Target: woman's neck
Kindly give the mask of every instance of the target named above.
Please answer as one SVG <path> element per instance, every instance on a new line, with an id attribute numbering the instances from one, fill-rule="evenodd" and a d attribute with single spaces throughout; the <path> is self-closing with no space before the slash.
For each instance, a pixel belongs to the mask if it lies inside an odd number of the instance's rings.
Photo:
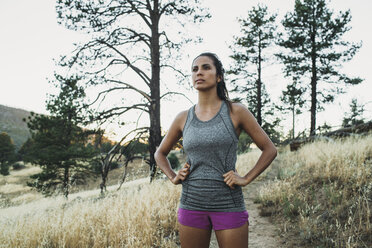
<path id="1" fill-rule="evenodd" d="M 221 100 L 218 96 L 217 93 L 213 94 L 210 93 L 212 92 L 205 92 L 199 91 L 198 98 L 198 107 L 201 109 L 213 109 L 217 107 L 215 106 L 220 104 Z"/>

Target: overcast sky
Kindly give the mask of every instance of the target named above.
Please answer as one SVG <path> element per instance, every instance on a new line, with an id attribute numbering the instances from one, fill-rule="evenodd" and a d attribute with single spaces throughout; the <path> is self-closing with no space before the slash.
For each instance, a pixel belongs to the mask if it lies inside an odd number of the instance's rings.
<path id="1" fill-rule="evenodd" d="M 54 67 L 53 59 L 57 59 L 61 55 L 71 52 L 73 48 L 72 44 L 81 41 L 81 35 L 57 25 L 54 1 L 48 0 L 0 0 L 0 104 L 46 114 L 45 105 L 46 94 L 53 90 L 48 84 L 48 79 L 53 75 Z M 343 69 L 346 74 L 353 76 L 359 76 L 365 79 L 363 83 L 357 86 L 349 88 L 348 93 L 337 97 L 334 103 L 327 106 L 325 111 L 319 114 L 317 124 L 321 125 L 325 122 L 335 126 L 340 124 L 343 116 L 352 98 L 356 97 L 360 103 L 366 104 L 365 118 L 372 119 L 372 84 L 372 72 L 369 58 L 372 54 L 372 39 L 369 16 L 372 9 L 372 0 L 333 0 L 330 6 L 337 11 L 350 9 L 352 14 L 351 31 L 344 37 L 349 41 L 363 41 L 363 46 L 351 62 L 346 63 Z M 270 12 L 278 13 L 278 20 L 281 20 L 285 13 L 292 10 L 294 5 L 294 0 L 257 0 L 253 1 L 241 0 L 222 1 L 212 0 L 206 0 L 203 5 L 210 8 L 212 18 L 200 26 L 200 33 L 204 40 L 202 44 L 195 44 L 189 51 L 185 51 L 191 58 L 203 51 L 212 51 L 219 55 L 226 68 L 231 61 L 228 56 L 232 54 L 228 46 L 232 43 L 233 36 L 239 33 L 239 25 L 236 18 L 245 16 L 248 10 L 259 2 L 267 5 Z M 263 72 L 264 81 L 267 89 L 274 102 L 277 100 L 286 83 L 278 66 L 271 66 L 271 68 Z M 192 105 L 186 101 L 183 109 L 175 108 L 173 104 L 163 104 L 162 111 L 162 125 L 164 129 L 168 128 L 172 119 L 181 110 L 186 109 Z M 308 128 L 310 121 L 306 114 L 297 120 L 299 126 Z M 189 97 L 196 103 L 196 92 L 189 92 Z M 182 62 L 186 64 L 192 63 L 189 58 Z"/>

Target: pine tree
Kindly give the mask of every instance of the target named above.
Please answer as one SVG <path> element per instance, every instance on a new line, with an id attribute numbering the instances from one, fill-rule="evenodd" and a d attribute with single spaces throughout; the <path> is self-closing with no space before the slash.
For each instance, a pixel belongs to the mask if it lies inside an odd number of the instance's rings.
<path id="1" fill-rule="evenodd" d="M 92 146 L 87 146 L 88 137 L 94 132 L 82 128 L 81 125 L 84 121 L 82 99 L 86 96 L 82 87 L 78 86 L 79 78 L 71 78 L 67 79 L 56 74 L 56 83 L 61 92 L 57 95 L 51 95 L 47 103 L 47 110 L 52 114 L 49 116 L 32 114 L 28 119 L 27 124 L 32 134 L 32 139 L 27 144 L 25 160 L 41 166 L 42 172 L 32 176 L 33 182 L 28 182 L 28 185 L 35 188 L 48 196 L 60 187 L 63 193 L 67 199 L 71 184 L 77 182 L 84 182 L 87 177 L 92 174 L 92 168 L 91 163 L 96 153 Z"/>
<path id="2" fill-rule="evenodd" d="M 296 0 L 293 12 L 287 13 L 282 23 L 286 31 L 285 36 L 280 39 L 278 44 L 286 49 L 287 53 L 283 53 L 276 55 L 284 62 L 286 76 L 298 77 L 306 86 L 310 91 L 311 106 L 310 107 L 311 118 L 310 129 L 310 135 L 314 135 L 316 130 L 316 112 L 323 110 L 322 104 L 333 101 L 336 94 L 345 92 L 345 86 L 359 84 L 363 80 L 357 77 L 353 79 L 338 71 L 342 62 L 351 60 L 361 45 L 345 41 L 341 38 L 345 33 L 351 29 L 348 25 L 351 19 L 350 11 L 340 12 L 336 18 L 332 11 L 328 9 L 326 0 Z"/>
<path id="3" fill-rule="evenodd" d="M 342 124 L 343 127 L 348 127 L 364 123 L 363 112 L 364 114 L 364 107 L 363 105 L 359 105 L 357 99 L 355 98 L 353 98 L 349 106 L 350 106 L 350 111 L 349 113 L 345 113 L 344 116 Z"/>
<path id="4" fill-rule="evenodd" d="M 0 134 L 0 174 L 5 175 L 9 175 L 9 163 L 13 162 L 13 161 L 15 157 L 15 147 L 10 137 L 7 133 L 3 132 L 1 133 Z"/>
<path id="5" fill-rule="evenodd" d="M 232 91 L 246 96 L 233 99 L 239 101 L 244 99 L 247 103 L 250 110 L 257 120 L 257 121 L 268 134 L 273 141 L 279 141 L 279 133 L 275 130 L 279 123 L 279 118 L 269 118 L 274 116 L 274 109 L 270 103 L 270 98 L 265 88 L 264 82 L 262 80 L 263 62 L 267 61 L 267 56 L 264 51 L 274 42 L 274 32 L 276 28 L 275 23 L 276 15 L 270 15 L 267 10 L 266 6 L 259 5 L 248 12 L 248 17 L 245 19 L 239 19 L 242 35 L 234 37 L 236 41 L 230 48 L 233 50 L 233 55 L 229 56 L 235 61 L 233 65 L 227 73 L 235 77 L 231 82 L 236 86 Z"/>
<path id="6" fill-rule="evenodd" d="M 296 115 L 298 115 L 302 113 L 301 109 L 305 103 L 305 101 L 303 98 L 305 89 L 303 87 L 299 86 L 298 82 L 296 80 L 291 84 L 287 85 L 286 90 L 282 91 L 282 95 L 280 98 L 284 105 L 280 106 L 277 108 L 283 112 L 290 112 L 292 116 L 292 122 L 291 139 L 295 139 L 295 119 Z"/>

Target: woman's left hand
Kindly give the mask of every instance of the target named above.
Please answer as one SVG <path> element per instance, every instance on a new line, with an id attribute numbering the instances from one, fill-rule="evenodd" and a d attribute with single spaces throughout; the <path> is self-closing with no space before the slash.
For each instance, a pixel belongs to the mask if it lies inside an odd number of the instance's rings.
<path id="1" fill-rule="evenodd" d="M 235 171 L 232 170 L 228 172 L 224 174 L 223 173 L 224 181 L 231 189 L 234 189 L 234 185 L 244 186 L 246 185 L 246 181 L 244 177 L 242 177 Z"/>

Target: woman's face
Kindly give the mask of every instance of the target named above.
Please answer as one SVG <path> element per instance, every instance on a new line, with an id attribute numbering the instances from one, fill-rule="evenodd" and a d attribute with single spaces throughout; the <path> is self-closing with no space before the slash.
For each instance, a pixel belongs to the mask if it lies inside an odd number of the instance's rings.
<path id="1" fill-rule="evenodd" d="M 213 63 L 213 60 L 206 56 L 198 56 L 194 61 L 192 67 L 192 79 L 194 88 L 198 90 L 208 90 L 217 86 L 217 84 L 216 83 L 220 81 L 219 76 L 217 79 L 216 72 L 216 68 Z"/>

